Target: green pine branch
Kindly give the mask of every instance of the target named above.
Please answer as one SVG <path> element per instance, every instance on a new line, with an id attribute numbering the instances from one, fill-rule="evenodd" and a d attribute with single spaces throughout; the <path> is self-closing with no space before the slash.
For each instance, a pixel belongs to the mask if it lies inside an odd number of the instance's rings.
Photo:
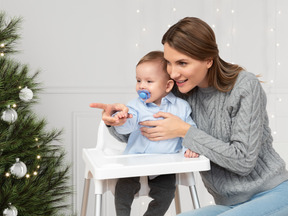
<path id="1" fill-rule="evenodd" d="M 15 46 L 17 43 L 17 41 L 21 38 L 19 33 L 17 32 L 19 31 L 22 20 L 21 18 L 13 18 L 8 21 L 6 17 L 6 13 L 2 11 L 1 13 L 0 11 L 0 54 L 2 53 L 5 55 L 15 53 L 18 51 L 16 49 L 15 51 Z"/>

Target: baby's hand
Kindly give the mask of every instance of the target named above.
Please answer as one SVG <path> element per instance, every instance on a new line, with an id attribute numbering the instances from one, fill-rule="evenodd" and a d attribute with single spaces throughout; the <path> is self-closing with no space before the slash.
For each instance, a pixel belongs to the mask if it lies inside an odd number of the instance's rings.
<path id="1" fill-rule="evenodd" d="M 199 154 L 195 152 L 191 151 L 193 150 L 187 149 L 184 154 L 185 157 L 188 158 L 198 158 L 199 156 Z"/>
<path id="2" fill-rule="evenodd" d="M 128 118 L 128 114 L 129 115 L 127 112 L 122 111 L 118 112 L 113 116 L 119 119 Z"/>

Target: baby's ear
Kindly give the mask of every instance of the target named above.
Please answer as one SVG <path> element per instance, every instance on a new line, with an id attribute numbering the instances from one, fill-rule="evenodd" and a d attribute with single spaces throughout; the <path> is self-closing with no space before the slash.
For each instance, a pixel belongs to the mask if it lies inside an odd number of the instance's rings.
<path id="1" fill-rule="evenodd" d="M 170 80 L 167 81 L 166 91 L 167 93 L 171 91 L 174 85 L 174 81 L 170 79 Z"/>

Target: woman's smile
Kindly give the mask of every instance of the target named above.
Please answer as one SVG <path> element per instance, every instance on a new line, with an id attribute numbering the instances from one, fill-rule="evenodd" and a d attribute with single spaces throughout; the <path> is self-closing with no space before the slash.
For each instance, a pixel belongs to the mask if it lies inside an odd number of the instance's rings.
<path id="1" fill-rule="evenodd" d="M 183 87 L 181 86 L 185 85 L 185 83 L 188 79 L 181 81 L 177 81 L 175 80 L 176 83 L 178 87 Z"/>

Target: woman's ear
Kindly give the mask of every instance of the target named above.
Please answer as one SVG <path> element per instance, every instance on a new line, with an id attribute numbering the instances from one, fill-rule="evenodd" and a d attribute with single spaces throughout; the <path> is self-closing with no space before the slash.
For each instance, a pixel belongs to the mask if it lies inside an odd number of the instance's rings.
<path id="1" fill-rule="evenodd" d="M 207 69 L 211 68 L 211 67 L 213 64 L 213 59 L 212 58 L 208 58 L 207 61 Z"/>
<path id="2" fill-rule="evenodd" d="M 174 85 L 174 81 L 170 79 L 167 81 L 166 90 L 167 93 L 171 91 Z"/>

